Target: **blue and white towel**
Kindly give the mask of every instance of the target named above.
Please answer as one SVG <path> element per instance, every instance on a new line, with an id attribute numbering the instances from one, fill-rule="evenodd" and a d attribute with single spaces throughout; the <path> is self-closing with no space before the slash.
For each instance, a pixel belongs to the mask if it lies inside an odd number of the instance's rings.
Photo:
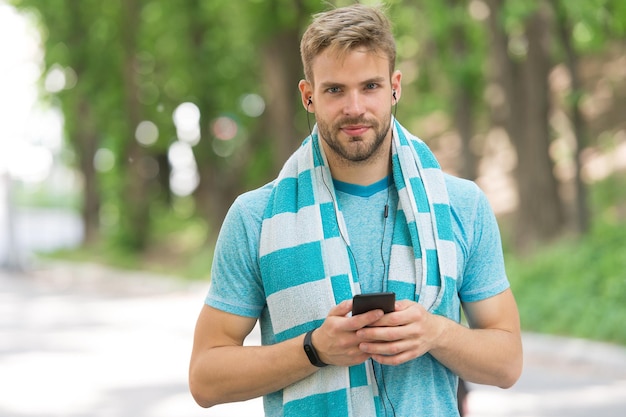
<path id="1" fill-rule="evenodd" d="M 259 249 L 260 267 L 269 313 L 277 341 L 287 340 L 320 326 L 332 307 L 360 292 L 357 269 L 347 246 L 350 242 L 343 216 L 338 205 L 328 164 L 316 128 L 285 164 L 277 179 L 264 214 Z M 452 298 L 456 292 L 456 255 L 448 196 L 443 174 L 434 156 L 425 143 L 411 134 L 394 119 L 393 124 L 392 159 L 393 178 L 399 197 L 390 258 L 387 290 L 395 292 L 398 299 L 416 300 L 432 313 L 451 316 Z M 283 390 L 284 416 L 310 415 L 367 417 L 380 415 L 381 406 L 371 364 L 367 362 L 353 367 L 327 367 Z"/>

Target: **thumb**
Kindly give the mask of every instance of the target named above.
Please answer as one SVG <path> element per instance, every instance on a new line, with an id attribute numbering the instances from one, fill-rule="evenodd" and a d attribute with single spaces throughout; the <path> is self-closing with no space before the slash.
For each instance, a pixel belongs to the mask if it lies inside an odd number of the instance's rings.
<path id="1" fill-rule="evenodd" d="M 348 299 L 343 301 L 337 305 L 332 308 L 331 309 L 328 314 L 330 316 L 345 316 L 352 311 L 352 299 Z"/>

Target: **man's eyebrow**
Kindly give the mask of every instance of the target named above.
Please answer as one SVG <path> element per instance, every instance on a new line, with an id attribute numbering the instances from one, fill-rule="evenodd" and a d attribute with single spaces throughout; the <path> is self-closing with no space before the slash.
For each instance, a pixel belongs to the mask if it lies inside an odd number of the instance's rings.
<path id="1" fill-rule="evenodd" d="M 380 84 L 386 81 L 385 77 L 381 76 L 379 77 L 375 77 L 362 82 L 363 85 L 373 83 L 378 83 Z"/>
<path id="2" fill-rule="evenodd" d="M 320 88 L 325 89 L 333 87 L 338 87 L 340 88 L 345 87 L 345 84 L 340 83 L 336 82 L 329 81 L 320 83 Z M 385 82 L 385 77 L 381 76 L 380 77 L 376 77 L 362 81 L 359 85 L 366 85 L 372 83 L 377 83 L 381 84 Z"/>
<path id="3" fill-rule="evenodd" d="M 333 87 L 344 87 L 345 85 L 340 83 L 329 81 L 327 82 L 320 83 L 320 87 L 323 89 L 325 89 Z"/>

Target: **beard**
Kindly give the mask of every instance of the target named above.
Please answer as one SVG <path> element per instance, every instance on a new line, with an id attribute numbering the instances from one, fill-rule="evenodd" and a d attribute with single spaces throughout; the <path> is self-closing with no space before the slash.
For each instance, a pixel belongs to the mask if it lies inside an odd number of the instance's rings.
<path id="1" fill-rule="evenodd" d="M 321 120 L 317 120 L 318 129 L 321 137 L 330 148 L 338 157 L 346 162 L 362 162 L 368 160 L 378 152 L 390 128 L 391 119 L 390 115 L 380 122 L 374 119 L 370 120 L 363 118 L 345 118 L 333 124 L 328 124 Z M 365 125 L 370 126 L 371 131 L 365 136 L 349 136 L 347 142 L 342 142 L 338 137 L 341 133 L 341 127 L 351 125 Z M 373 138 L 370 137 L 373 132 Z"/>

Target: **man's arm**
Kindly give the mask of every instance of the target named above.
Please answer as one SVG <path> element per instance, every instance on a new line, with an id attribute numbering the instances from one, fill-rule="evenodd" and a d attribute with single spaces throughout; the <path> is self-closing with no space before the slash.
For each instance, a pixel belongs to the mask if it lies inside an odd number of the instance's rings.
<path id="1" fill-rule="evenodd" d="M 428 352 L 440 362 L 466 381 L 508 388 L 514 384 L 520 376 L 522 368 L 522 345 L 518 310 L 512 293 L 509 289 L 497 295 L 481 301 L 463 304 L 470 329 L 444 317 L 428 313 L 422 306 L 410 301 L 402 300 L 396 304 L 396 312 L 387 314 L 370 328 L 361 329 L 356 334 L 365 341 L 360 345 L 361 350 L 372 355 L 373 359 L 383 364 L 396 365 L 420 356 Z"/>
<path id="2" fill-rule="evenodd" d="M 303 349 L 304 334 L 274 345 L 264 346 L 243 346 L 244 339 L 252 330 L 257 320 L 224 312 L 205 305 L 200 313 L 196 326 L 189 373 L 189 382 L 191 393 L 198 404 L 203 407 L 209 407 L 221 403 L 247 400 L 277 391 L 314 373 L 319 369 L 310 363 Z M 370 357 L 357 349 L 360 341 L 356 336 L 356 331 L 378 320 L 383 314 L 382 310 L 368 312 L 354 317 L 345 317 L 352 309 L 352 300 L 341 303 L 331 309 L 322 326 L 313 333 L 313 343 L 316 347 L 323 342 L 327 348 L 328 356 L 321 358 L 330 365 L 349 366 L 366 361 Z M 325 335 L 330 335 L 330 339 L 325 339 Z"/>
<path id="3" fill-rule="evenodd" d="M 302 348 L 303 336 L 270 346 L 243 346 L 244 339 L 253 329 L 257 319 L 230 314 L 205 305 L 200 313 L 196 326 L 189 373 L 189 382 L 191 393 L 198 404 L 203 407 L 209 407 L 221 403 L 248 400 L 276 391 L 315 372 L 316 368 L 309 362 Z"/>
<path id="4" fill-rule="evenodd" d="M 463 305 L 469 328 L 443 318 L 443 330 L 438 345 L 429 352 L 441 362 L 466 381 L 482 384 L 493 385 L 503 388 L 509 388 L 517 381 L 522 371 L 523 360 L 519 313 L 512 293 L 509 289 L 497 295 L 478 302 L 467 303 Z"/>

